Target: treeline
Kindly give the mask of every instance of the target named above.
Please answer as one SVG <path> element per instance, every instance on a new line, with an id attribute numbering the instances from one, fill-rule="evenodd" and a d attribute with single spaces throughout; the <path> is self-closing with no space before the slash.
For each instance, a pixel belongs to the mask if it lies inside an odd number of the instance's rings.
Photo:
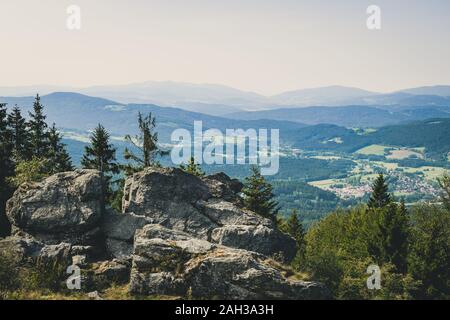
<path id="1" fill-rule="evenodd" d="M 442 205 L 421 204 L 407 209 L 403 202 L 396 203 L 388 192 L 388 187 L 384 178 L 381 174 L 373 185 L 373 192 L 367 205 L 362 205 L 346 210 L 338 210 L 312 225 L 309 231 L 305 231 L 295 212 L 286 220 L 281 219 L 281 227 L 297 239 L 298 251 L 293 267 L 299 271 L 306 272 L 314 279 L 325 283 L 337 299 L 450 299 L 450 177 L 445 177 L 440 180 L 442 191 Z M 381 272 L 381 288 L 370 290 L 367 285 L 368 274 L 367 269 L 372 265 L 379 267 Z"/>
<path id="2" fill-rule="evenodd" d="M 6 104 L 0 104 L 0 217 L 0 236 L 4 236 L 9 234 L 9 224 L 5 215 L 5 204 L 12 194 L 15 188 L 24 182 L 38 180 L 39 178 L 59 172 L 68 171 L 73 169 L 71 159 L 62 142 L 62 138 L 55 125 L 48 127 L 39 95 L 37 95 L 33 106 L 33 111 L 29 113 L 29 120 L 27 121 L 23 116 L 20 109 L 17 105 L 8 112 Z"/>
<path id="3" fill-rule="evenodd" d="M 124 140 L 129 143 L 130 147 L 125 149 L 123 156 L 127 163 L 123 165 L 117 161 L 116 149 L 110 141 L 110 135 L 106 129 L 99 123 L 90 137 L 90 145 L 85 147 L 84 154 L 81 161 L 82 168 L 87 169 L 94 169 L 99 171 L 103 179 L 103 198 L 104 204 L 108 204 L 118 211 L 121 211 L 123 188 L 125 177 L 151 166 L 160 166 L 158 158 L 169 153 L 158 146 L 158 134 L 155 129 L 156 127 L 156 118 L 150 113 L 146 116 L 139 113 L 137 121 L 138 127 L 138 134 L 134 136 L 126 135 Z"/>
<path id="4" fill-rule="evenodd" d="M 39 95 L 37 95 L 33 107 L 33 111 L 29 113 L 29 120 L 25 119 L 17 105 L 8 112 L 6 104 L 0 104 L 0 236 L 6 236 L 10 234 L 9 225 L 5 213 L 5 204 L 17 187 L 23 183 L 37 181 L 56 173 L 74 170 L 71 159 L 62 141 L 62 137 L 54 124 L 48 128 L 44 111 L 44 107 L 41 103 Z M 150 166 L 160 165 L 157 158 L 167 153 L 158 147 L 158 135 L 155 130 L 156 121 L 151 113 L 146 116 L 139 114 L 137 124 L 140 132 L 135 136 L 125 135 L 125 139 L 131 147 L 126 149 L 123 156 L 127 163 L 121 165 L 117 160 L 116 149 L 111 142 L 109 133 L 100 123 L 94 130 L 90 137 L 90 144 L 85 149 L 81 163 L 81 167 L 85 169 L 95 169 L 101 172 L 103 183 L 103 206 L 103 210 L 108 204 L 121 211 L 122 192 L 124 180 L 126 176 Z"/>
<path id="5" fill-rule="evenodd" d="M 297 131 L 294 137 L 294 146 L 301 149 L 306 150 L 340 151 L 341 152 L 352 153 L 363 147 L 373 144 L 379 144 L 393 146 L 400 146 L 413 148 L 420 147 L 425 147 L 427 158 L 431 158 L 435 160 L 446 160 L 446 155 L 450 147 L 448 136 L 450 135 L 450 119 L 443 118 L 441 119 L 431 119 L 401 124 L 380 127 L 374 132 L 366 134 L 362 132 L 335 125 L 321 124 L 302 128 Z M 335 141 L 337 137 L 342 141 Z"/>

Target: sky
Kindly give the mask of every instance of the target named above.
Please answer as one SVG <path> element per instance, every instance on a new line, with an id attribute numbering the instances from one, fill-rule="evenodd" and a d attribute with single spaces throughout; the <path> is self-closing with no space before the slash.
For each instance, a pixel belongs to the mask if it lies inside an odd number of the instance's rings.
<path id="1" fill-rule="evenodd" d="M 450 83 L 450 0 L 309 0 L 84 0 L 0 0 L 0 86 L 19 86 L 45 84 L 68 86 L 116 85 L 149 81 L 172 81 L 221 84 L 269 95 L 291 90 L 332 85 L 352 86 L 379 92 L 388 92 L 410 87 Z M 368 30 L 366 8 L 373 4 L 381 7 L 381 30 Z M 66 27 L 67 9 L 72 4 L 81 8 L 81 30 L 70 30 Z"/>

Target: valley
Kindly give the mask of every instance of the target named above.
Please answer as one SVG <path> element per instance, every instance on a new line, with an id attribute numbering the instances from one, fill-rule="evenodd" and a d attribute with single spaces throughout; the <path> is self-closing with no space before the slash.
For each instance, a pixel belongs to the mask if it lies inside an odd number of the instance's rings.
<path id="1" fill-rule="evenodd" d="M 278 174 L 268 178 L 272 184 L 283 214 L 288 214 L 296 208 L 307 226 L 337 208 L 346 208 L 366 200 L 376 173 L 383 173 L 388 176 L 391 189 L 397 200 L 404 199 L 408 205 L 435 198 L 438 192 L 436 179 L 450 169 L 450 111 L 449 107 L 429 106 L 425 107 L 403 106 L 359 106 L 293 108 L 217 116 L 177 108 L 146 104 L 126 104 L 106 99 L 71 93 L 60 92 L 42 96 L 48 123 L 57 123 L 64 137 L 64 141 L 74 163 L 78 166 L 92 129 L 100 122 L 111 132 L 111 140 L 117 150 L 116 157 L 119 162 L 125 162 L 123 156 L 125 148 L 130 147 L 123 138 L 127 134 L 136 134 L 136 119 L 139 112 L 146 114 L 150 112 L 156 117 L 159 142 L 166 150 L 173 146 L 169 136 L 176 129 L 181 128 L 193 133 L 194 121 L 202 121 L 205 130 L 215 128 L 224 131 L 231 128 L 263 128 L 280 130 L 280 169 Z M 202 165 L 207 174 L 222 171 L 236 178 L 243 179 L 249 174 L 250 165 Z M 11 106 L 18 104 L 25 116 L 32 107 L 33 97 L 5 97 L 0 100 Z M 170 159 L 162 158 L 161 163 L 166 166 L 172 166 Z"/>

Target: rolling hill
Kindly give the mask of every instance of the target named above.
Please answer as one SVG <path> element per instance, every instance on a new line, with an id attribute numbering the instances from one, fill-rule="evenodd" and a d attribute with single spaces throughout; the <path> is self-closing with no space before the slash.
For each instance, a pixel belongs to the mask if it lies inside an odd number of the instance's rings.
<path id="1" fill-rule="evenodd" d="M 41 97 L 41 101 L 45 108 L 48 123 L 55 123 L 61 128 L 81 134 L 85 134 L 93 129 L 98 123 L 102 123 L 114 136 L 122 137 L 126 134 L 136 134 L 136 121 L 139 111 L 144 114 L 150 112 L 156 116 L 161 142 L 169 142 L 170 135 L 175 128 L 182 128 L 192 130 L 194 121 L 202 121 L 204 129 L 215 128 L 222 130 L 243 128 L 241 129 L 255 128 L 280 129 L 281 133 L 287 135 L 292 131 L 305 126 L 304 124 L 288 121 L 268 120 L 264 119 L 258 120 L 231 119 L 192 112 L 176 108 L 164 107 L 148 104 L 123 104 L 101 98 L 92 97 L 76 93 L 55 93 Z M 0 97 L 0 102 L 8 103 L 9 107 L 19 104 L 25 117 L 32 108 L 34 97 Z"/>
<path id="2" fill-rule="evenodd" d="M 335 105 L 353 99 L 376 95 L 376 93 L 356 88 L 340 86 L 329 86 L 329 87 L 306 89 L 286 92 L 270 97 L 275 104 L 282 105 L 304 106 L 323 105 L 325 106 L 330 105 Z"/>
<path id="3" fill-rule="evenodd" d="M 300 122 L 306 124 L 312 125 L 325 123 L 348 127 L 379 127 L 392 124 L 396 124 L 407 121 L 422 120 L 433 117 L 441 117 L 443 118 L 450 117 L 450 107 L 403 108 L 390 110 L 386 108 L 382 108 L 367 106 L 345 106 L 343 107 L 313 107 L 292 109 L 288 108 L 262 111 L 233 113 L 226 116 L 235 119 L 255 120 L 262 119 L 285 120 Z"/>
<path id="4" fill-rule="evenodd" d="M 166 107 L 176 107 L 189 111 L 219 116 L 244 111 L 256 111 L 317 106 L 345 106 L 354 105 L 382 107 L 409 106 L 450 106 L 450 86 L 436 86 L 406 89 L 391 93 L 377 93 L 357 88 L 341 86 L 332 86 L 288 91 L 272 96 L 267 96 L 222 85 L 212 84 L 198 84 L 168 81 L 149 81 L 145 82 L 124 85 L 102 86 L 97 86 L 81 88 L 74 88 L 48 85 L 17 87 L 0 87 L 0 96 L 19 97 L 32 95 L 36 92 L 47 94 L 54 92 L 68 91 L 115 101 L 122 104 L 151 104 Z"/>
<path id="5" fill-rule="evenodd" d="M 450 150 L 450 119 L 431 119 L 423 121 L 415 121 L 407 124 L 393 125 L 382 127 L 373 132 L 363 132 L 334 125 L 326 125 L 322 124 L 303 128 L 296 131 L 293 137 L 293 147 L 309 150 L 336 151 L 347 152 L 354 152 L 366 146 L 374 144 L 399 147 L 419 148 L 423 147 L 427 156 L 439 160 L 446 159 L 447 154 Z"/>

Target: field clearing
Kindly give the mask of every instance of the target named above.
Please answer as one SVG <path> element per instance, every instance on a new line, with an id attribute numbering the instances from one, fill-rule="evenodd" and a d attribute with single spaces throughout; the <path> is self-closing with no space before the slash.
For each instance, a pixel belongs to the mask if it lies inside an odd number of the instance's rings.
<path id="1" fill-rule="evenodd" d="M 322 188 L 330 187 L 332 185 L 338 183 L 338 180 L 332 179 L 326 179 L 328 180 L 324 180 L 309 182 L 309 184 L 315 187 Z"/>
<path id="2" fill-rule="evenodd" d="M 374 174 L 370 174 L 362 175 L 361 178 L 361 183 L 371 183 L 380 175 L 377 173 L 372 173 Z"/>
<path id="3" fill-rule="evenodd" d="M 355 153 L 365 155 L 386 156 L 387 159 L 396 160 L 402 160 L 414 156 L 420 159 L 424 159 L 425 148 L 420 147 L 416 148 L 405 148 L 393 147 L 381 145 L 374 144 L 363 148 L 356 151 Z M 386 154 L 388 149 L 390 154 Z"/>
<path id="4" fill-rule="evenodd" d="M 450 172 L 448 169 L 437 167 L 424 166 L 424 167 L 415 168 L 411 168 L 407 167 L 403 168 L 404 172 L 416 174 L 419 173 L 423 173 L 425 178 L 425 179 L 434 181 L 438 178 L 444 176 L 442 175 L 447 174 Z"/>
<path id="5" fill-rule="evenodd" d="M 412 156 L 414 156 L 420 159 L 422 159 L 424 158 L 423 154 L 412 150 L 406 149 L 401 149 L 399 150 L 394 150 L 390 151 L 389 155 L 385 157 L 388 159 L 397 160 L 399 160 L 406 159 Z"/>
<path id="6" fill-rule="evenodd" d="M 342 159 L 341 157 L 337 156 L 313 156 L 312 158 L 320 160 L 338 160 Z"/>
<path id="7" fill-rule="evenodd" d="M 375 155 L 384 156 L 385 152 L 386 149 L 390 147 L 379 145 L 374 144 L 363 148 L 356 151 L 355 153 L 359 154 L 368 155 Z"/>
<path id="8" fill-rule="evenodd" d="M 384 168 L 388 170 L 395 170 L 400 167 L 399 166 L 398 163 L 391 163 L 379 161 L 375 161 L 377 162 L 373 162 L 374 164 Z"/>
<path id="9" fill-rule="evenodd" d="M 354 167 L 351 172 L 353 174 L 361 174 L 372 173 L 374 172 L 372 167 L 367 161 L 355 160 L 355 161 L 357 164 L 358 165 Z"/>

